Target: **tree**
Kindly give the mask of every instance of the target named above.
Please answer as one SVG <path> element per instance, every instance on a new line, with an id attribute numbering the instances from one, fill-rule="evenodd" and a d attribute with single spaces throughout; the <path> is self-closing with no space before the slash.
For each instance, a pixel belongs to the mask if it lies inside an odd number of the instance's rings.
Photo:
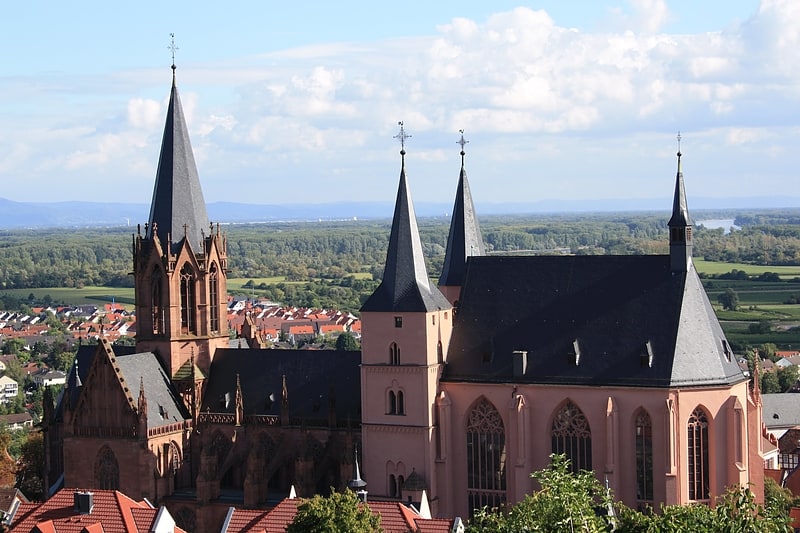
<path id="1" fill-rule="evenodd" d="M 43 437 L 39 431 L 34 431 L 29 433 L 27 441 L 22 446 L 17 473 L 16 486 L 30 499 L 36 501 L 41 501 L 44 494 L 43 484 L 45 459 Z"/>
<path id="2" fill-rule="evenodd" d="M 738 295 L 732 288 L 728 287 L 725 291 L 718 296 L 718 300 L 725 310 L 736 311 L 739 306 L 739 300 Z"/>
<path id="3" fill-rule="evenodd" d="M 360 350 L 360 346 L 358 342 L 352 334 L 348 332 L 344 332 L 337 337 L 335 346 L 337 351 L 356 351 Z"/>
<path id="4" fill-rule="evenodd" d="M 760 384 L 762 393 L 768 394 L 777 393 L 781 393 L 781 387 L 777 375 L 777 373 L 773 371 L 774 372 L 764 372 L 761 376 L 761 382 Z"/>
<path id="5" fill-rule="evenodd" d="M 298 506 L 297 513 L 293 521 L 287 528 L 287 533 L 371 533 L 384 531 L 380 527 L 380 516 L 372 514 L 367 504 L 361 502 L 353 491 L 348 490 L 343 493 L 332 492 L 329 497 L 315 496 L 311 499 L 306 500 Z"/>
<path id="6" fill-rule="evenodd" d="M 796 365 L 786 367 L 782 368 L 777 371 L 777 378 L 781 392 L 787 392 L 797 384 L 798 378 L 798 374 L 800 370 Z"/>
<path id="7" fill-rule="evenodd" d="M 598 513 L 597 509 L 604 510 L 609 509 L 611 505 L 610 495 L 594 476 L 592 472 L 584 471 L 574 474 L 570 471 L 569 460 L 563 455 L 552 454 L 550 465 L 545 469 L 530 474 L 541 484 L 541 489 L 517 504 L 501 510 L 484 508 L 477 510 L 467 529 L 471 532 L 509 533 L 523 531 L 571 532 L 578 531 L 587 533 L 608 531 L 612 529 L 611 518 Z"/>

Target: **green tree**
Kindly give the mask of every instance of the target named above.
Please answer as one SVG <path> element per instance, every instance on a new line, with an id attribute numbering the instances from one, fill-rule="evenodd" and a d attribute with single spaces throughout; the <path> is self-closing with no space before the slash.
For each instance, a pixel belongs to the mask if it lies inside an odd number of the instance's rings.
<path id="1" fill-rule="evenodd" d="M 575 474 L 570 471 L 569 460 L 563 455 L 553 454 L 549 467 L 531 474 L 541 485 L 540 490 L 526 497 L 519 503 L 501 510 L 484 508 L 477 510 L 469 525 L 469 532 L 502 533 L 514 533 L 522 531 L 561 532 L 570 533 L 579 531 L 588 533 L 608 531 L 612 529 L 611 518 L 603 515 L 603 510 L 611 508 L 611 498 L 609 493 L 597 480 L 592 472 L 584 471 Z"/>
<path id="2" fill-rule="evenodd" d="M 798 383 L 798 374 L 800 370 L 797 366 L 793 365 L 782 368 L 777 371 L 777 378 L 781 392 L 787 392 Z"/>
<path id="3" fill-rule="evenodd" d="M 764 372 L 761 376 L 761 389 L 762 393 L 770 394 L 775 393 L 781 393 L 781 387 L 777 376 L 777 372 Z"/>
<path id="4" fill-rule="evenodd" d="M 44 446 L 42 434 L 38 431 L 34 431 L 29 433 L 27 440 L 22 446 L 21 451 L 21 455 L 18 464 L 16 486 L 30 499 L 36 501 L 41 501 L 44 494 L 43 486 L 44 472 Z"/>
<path id="5" fill-rule="evenodd" d="M 332 492 L 330 496 L 326 497 L 317 495 L 310 499 L 306 500 L 298 506 L 297 513 L 293 521 L 287 528 L 287 533 L 371 533 L 384 531 L 380 527 L 380 516 L 372 513 L 367 504 L 362 504 L 354 492 L 348 490 L 343 493 Z"/>
<path id="6" fill-rule="evenodd" d="M 361 349 L 360 345 L 353 335 L 348 332 L 344 332 L 337 337 L 335 346 L 337 351 L 357 351 Z"/>
<path id="7" fill-rule="evenodd" d="M 724 292 L 718 295 L 718 300 L 725 310 L 736 311 L 739 306 L 739 299 L 738 295 L 732 288 L 728 287 Z"/>

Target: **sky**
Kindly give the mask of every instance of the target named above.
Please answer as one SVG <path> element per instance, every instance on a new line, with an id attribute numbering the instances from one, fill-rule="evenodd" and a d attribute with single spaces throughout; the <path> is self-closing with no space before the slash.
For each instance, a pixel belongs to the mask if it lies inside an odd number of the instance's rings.
<path id="1" fill-rule="evenodd" d="M 460 169 L 459 129 L 467 139 L 465 164 L 476 204 L 549 200 L 664 199 L 669 209 L 676 169 L 677 133 L 681 134 L 682 165 L 688 198 L 735 198 L 778 195 L 797 205 L 800 132 L 800 5 L 796 0 L 492 0 L 373 2 L 342 0 L 335 2 L 238 1 L 104 2 L 4 2 L 0 51 L 0 197 L 16 201 L 85 201 L 150 203 L 172 76 L 170 34 L 175 33 L 177 79 L 206 202 L 225 201 L 259 204 L 323 203 L 345 201 L 393 202 L 400 168 L 398 122 L 403 120 L 407 134 L 406 170 L 414 201 L 452 203 Z"/>

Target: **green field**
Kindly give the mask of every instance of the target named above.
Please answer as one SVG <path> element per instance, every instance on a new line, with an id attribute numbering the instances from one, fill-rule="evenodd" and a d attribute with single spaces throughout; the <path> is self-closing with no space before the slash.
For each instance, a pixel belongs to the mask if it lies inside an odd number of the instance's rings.
<path id="1" fill-rule="evenodd" d="M 693 262 L 698 272 L 710 275 L 721 274 L 727 273 L 734 269 L 743 271 L 752 276 L 762 274 L 766 272 L 772 272 L 778 274 L 784 279 L 789 279 L 795 277 L 800 277 L 800 266 L 774 266 L 756 265 L 740 263 L 726 263 L 702 260 L 694 257 Z"/>
<path id="2" fill-rule="evenodd" d="M 133 309 L 134 303 L 134 288 L 117 288 L 88 286 L 81 288 L 46 288 L 24 289 L 4 289 L 1 294 L 8 294 L 20 299 L 24 302 L 28 300 L 30 294 L 34 295 L 36 301 L 40 302 L 48 294 L 55 304 L 79 305 L 100 305 L 113 302 L 121 304 L 127 309 Z"/>

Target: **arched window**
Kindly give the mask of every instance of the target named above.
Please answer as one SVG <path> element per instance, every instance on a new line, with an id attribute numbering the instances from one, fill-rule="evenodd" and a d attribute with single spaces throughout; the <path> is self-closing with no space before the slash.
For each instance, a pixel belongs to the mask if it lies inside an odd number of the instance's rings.
<path id="1" fill-rule="evenodd" d="M 194 271 L 188 263 L 182 267 L 180 274 L 180 293 L 181 315 L 181 331 L 185 334 L 191 333 L 196 335 L 195 298 L 195 280 Z"/>
<path id="2" fill-rule="evenodd" d="M 389 474 L 389 497 L 394 498 L 398 497 L 398 491 L 397 482 L 394 474 Z"/>
<path id="3" fill-rule="evenodd" d="M 177 445 L 174 441 L 169 442 L 168 466 L 168 470 L 169 474 L 173 476 L 177 487 L 178 476 L 181 466 L 181 455 Z"/>
<path id="4" fill-rule="evenodd" d="M 688 422 L 688 468 L 689 500 L 705 500 L 709 498 L 709 426 L 706 414 L 699 406 L 692 413 Z"/>
<path id="5" fill-rule="evenodd" d="M 392 415 L 397 414 L 397 401 L 395 392 L 391 389 L 388 394 L 388 408 L 387 412 Z"/>
<path id="6" fill-rule="evenodd" d="M 467 445 L 468 503 L 470 512 L 485 506 L 496 507 L 506 502 L 506 456 L 504 426 L 499 411 L 487 400 L 483 397 L 469 413 L 466 430 Z"/>
<path id="7" fill-rule="evenodd" d="M 163 294 L 163 277 L 161 271 L 158 267 L 154 267 L 151 279 L 151 308 L 152 334 L 157 335 L 165 333 Z"/>
<path id="8" fill-rule="evenodd" d="M 592 471 L 592 459 L 591 432 L 588 422 L 580 409 L 569 400 L 556 414 L 553 421 L 551 433 L 552 452 L 556 454 L 564 454 L 570 462 L 570 469 L 576 473 L 580 470 Z"/>
<path id="9" fill-rule="evenodd" d="M 397 414 L 400 415 L 405 415 L 404 402 L 404 394 L 402 390 L 397 392 Z"/>
<path id="10" fill-rule="evenodd" d="M 400 350 L 397 344 L 392 342 L 389 349 L 390 353 L 390 365 L 400 365 Z"/>
<path id="11" fill-rule="evenodd" d="M 442 342 L 438 340 L 437 347 L 437 360 L 438 364 L 443 362 L 443 349 Z"/>
<path id="12" fill-rule="evenodd" d="M 103 446 L 98 453 L 95 462 L 95 479 L 97 488 L 107 490 L 119 490 L 119 467 L 114 453 L 109 446 Z"/>
<path id="13" fill-rule="evenodd" d="M 213 332 L 218 332 L 220 328 L 219 311 L 219 301 L 218 284 L 219 280 L 218 271 L 216 264 L 212 262 L 209 272 L 209 310 L 210 330 Z"/>
<path id="14" fill-rule="evenodd" d="M 643 502 L 651 502 L 653 499 L 653 463 L 652 440 L 652 425 L 650 416 L 646 411 L 640 410 L 635 419 L 635 441 L 637 488 L 637 500 Z"/>

